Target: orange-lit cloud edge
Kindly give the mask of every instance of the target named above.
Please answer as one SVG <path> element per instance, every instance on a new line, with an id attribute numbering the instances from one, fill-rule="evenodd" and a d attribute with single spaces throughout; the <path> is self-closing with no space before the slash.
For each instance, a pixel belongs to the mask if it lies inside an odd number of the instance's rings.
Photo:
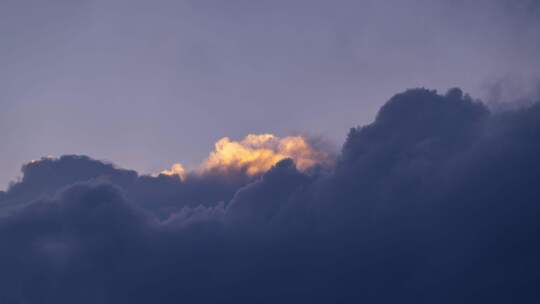
<path id="1" fill-rule="evenodd" d="M 330 161 L 330 157 L 328 153 L 314 147 L 307 138 L 300 136 L 293 136 L 279 137 L 272 134 L 249 134 L 240 141 L 231 140 L 229 137 L 224 137 L 218 140 L 214 145 L 214 149 L 204 161 L 194 170 L 189 172 L 196 174 L 203 174 L 207 172 L 219 172 L 226 173 L 232 171 L 242 171 L 251 176 L 259 175 L 267 171 L 278 162 L 284 159 L 289 158 L 293 160 L 298 170 L 305 171 L 317 165 L 327 165 Z M 188 170 L 180 163 L 175 163 L 168 169 L 159 173 L 165 175 L 175 175 L 180 177 L 184 181 L 188 175 Z"/>

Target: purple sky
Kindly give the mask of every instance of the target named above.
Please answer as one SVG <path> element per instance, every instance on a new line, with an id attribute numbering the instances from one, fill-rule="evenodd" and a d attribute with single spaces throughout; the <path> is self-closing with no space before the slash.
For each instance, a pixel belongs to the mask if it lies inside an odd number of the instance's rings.
<path id="1" fill-rule="evenodd" d="M 442 90 L 458 85 L 475 97 L 493 99 L 499 83 L 514 96 L 533 94 L 540 75 L 540 6 L 536 0 L 424 1 L 256 1 L 250 0 L 218 1 L 62 0 L 1 0 L 0 6 L 0 190 L 17 176 L 22 163 L 48 155 L 85 154 L 144 172 L 157 172 L 178 161 L 192 166 L 205 158 L 216 140 L 224 135 L 239 139 L 248 133 L 269 132 L 281 135 L 304 133 L 324 137 L 340 146 L 349 127 L 372 121 L 379 106 L 394 94 L 407 88 L 421 86 Z"/>

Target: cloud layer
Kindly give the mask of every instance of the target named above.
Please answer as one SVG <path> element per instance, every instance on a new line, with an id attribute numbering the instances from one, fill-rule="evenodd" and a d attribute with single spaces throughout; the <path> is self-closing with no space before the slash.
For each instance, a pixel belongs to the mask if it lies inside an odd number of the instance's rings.
<path id="1" fill-rule="evenodd" d="M 354 302 L 381 303 L 409 302 L 420 303 L 528 303 L 540 300 L 540 275 L 538 235 L 540 228 L 540 104 L 516 110 L 492 113 L 481 104 L 454 88 L 443 95 L 424 89 L 414 89 L 395 95 L 380 110 L 374 122 L 368 125 L 351 129 L 334 166 L 306 169 L 301 159 L 313 159 L 287 149 L 287 138 L 278 139 L 269 135 L 249 137 L 239 142 L 223 139 L 205 164 L 211 169 L 216 164 L 243 170 L 213 170 L 169 175 L 145 176 L 82 156 L 66 156 L 29 163 L 23 167 L 23 178 L 0 195 L 1 216 L 0 223 L 0 302 L 5 303 L 244 303 L 349 303 Z M 255 162 L 243 154 L 264 153 Z"/>

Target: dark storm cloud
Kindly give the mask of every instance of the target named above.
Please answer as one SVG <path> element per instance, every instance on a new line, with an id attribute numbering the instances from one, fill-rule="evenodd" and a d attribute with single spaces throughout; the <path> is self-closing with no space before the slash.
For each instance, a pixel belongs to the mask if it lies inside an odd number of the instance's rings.
<path id="1" fill-rule="evenodd" d="M 179 303 L 277 303 L 347 303 L 364 301 L 368 303 L 528 303 L 540 300 L 537 286 L 540 280 L 538 233 L 540 226 L 540 105 L 492 114 L 483 104 L 453 88 L 443 95 L 424 89 L 415 89 L 396 95 L 382 107 L 373 124 L 351 129 L 335 167 L 331 172 L 324 170 L 301 173 L 291 160 L 283 160 L 262 176 L 252 180 L 244 179 L 225 185 L 223 179 L 209 176 L 184 182 L 177 178 L 143 176 L 83 157 L 70 156 L 25 165 L 23 179 L 0 196 L 3 202 L 27 206 L 0 220 L 0 300 L 4 303 Z M 156 208 L 153 203 L 163 207 L 165 200 L 171 209 Z"/>
<path id="2" fill-rule="evenodd" d="M 182 181 L 177 175 L 169 176 L 161 174 L 157 176 L 141 175 L 134 171 L 117 168 L 111 164 L 92 159 L 86 156 L 66 155 L 59 158 L 45 158 L 25 164 L 22 168 L 23 177 L 20 181 L 12 183 L 6 192 L 0 192 L 0 213 L 8 213 L 35 200 L 52 196 L 60 190 L 78 182 L 108 182 L 121 188 L 125 195 L 131 202 L 142 206 L 161 216 L 165 216 L 185 206 L 210 205 L 229 200 L 238 188 L 253 179 L 240 171 L 231 171 L 227 176 L 216 173 L 207 173 L 201 174 L 189 173 L 188 180 Z"/>

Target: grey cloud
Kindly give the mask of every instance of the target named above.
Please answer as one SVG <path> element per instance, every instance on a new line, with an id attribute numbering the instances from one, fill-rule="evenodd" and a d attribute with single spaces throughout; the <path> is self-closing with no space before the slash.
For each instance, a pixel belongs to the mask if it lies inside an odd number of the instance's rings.
<path id="1" fill-rule="evenodd" d="M 203 303 L 348 302 L 388 303 L 403 302 L 428 303 L 486 303 L 533 302 L 539 299 L 538 239 L 540 206 L 540 157 L 540 106 L 536 104 L 522 109 L 492 113 L 481 103 L 454 88 L 442 95 L 428 89 L 413 89 L 393 96 L 380 110 L 374 123 L 351 129 L 334 169 L 301 173 L 291 160 L 283 160 L 262 176 L 230 185 L 229 192 L 215 189 L 223 186 L 204 179 L 187 184 L 167 177 L 146 177 L 83 157 L 72 156 L 26 166 L 23 180 L 2 195 L 13 200 L 15 189 L 29 189 L 27 193 L 37 193 L 44 189 L 54 194 L 34 198 L 17 212 L 0 220 L 0 298 L 6 303 L 73 303 L 176 303 L 180 301 Z M 163 213 L 157 212 L 151 201 L 159 202 L 168 190 L 171 209 Z M 108 179 L 97 178 L 107 172 Z"/>

